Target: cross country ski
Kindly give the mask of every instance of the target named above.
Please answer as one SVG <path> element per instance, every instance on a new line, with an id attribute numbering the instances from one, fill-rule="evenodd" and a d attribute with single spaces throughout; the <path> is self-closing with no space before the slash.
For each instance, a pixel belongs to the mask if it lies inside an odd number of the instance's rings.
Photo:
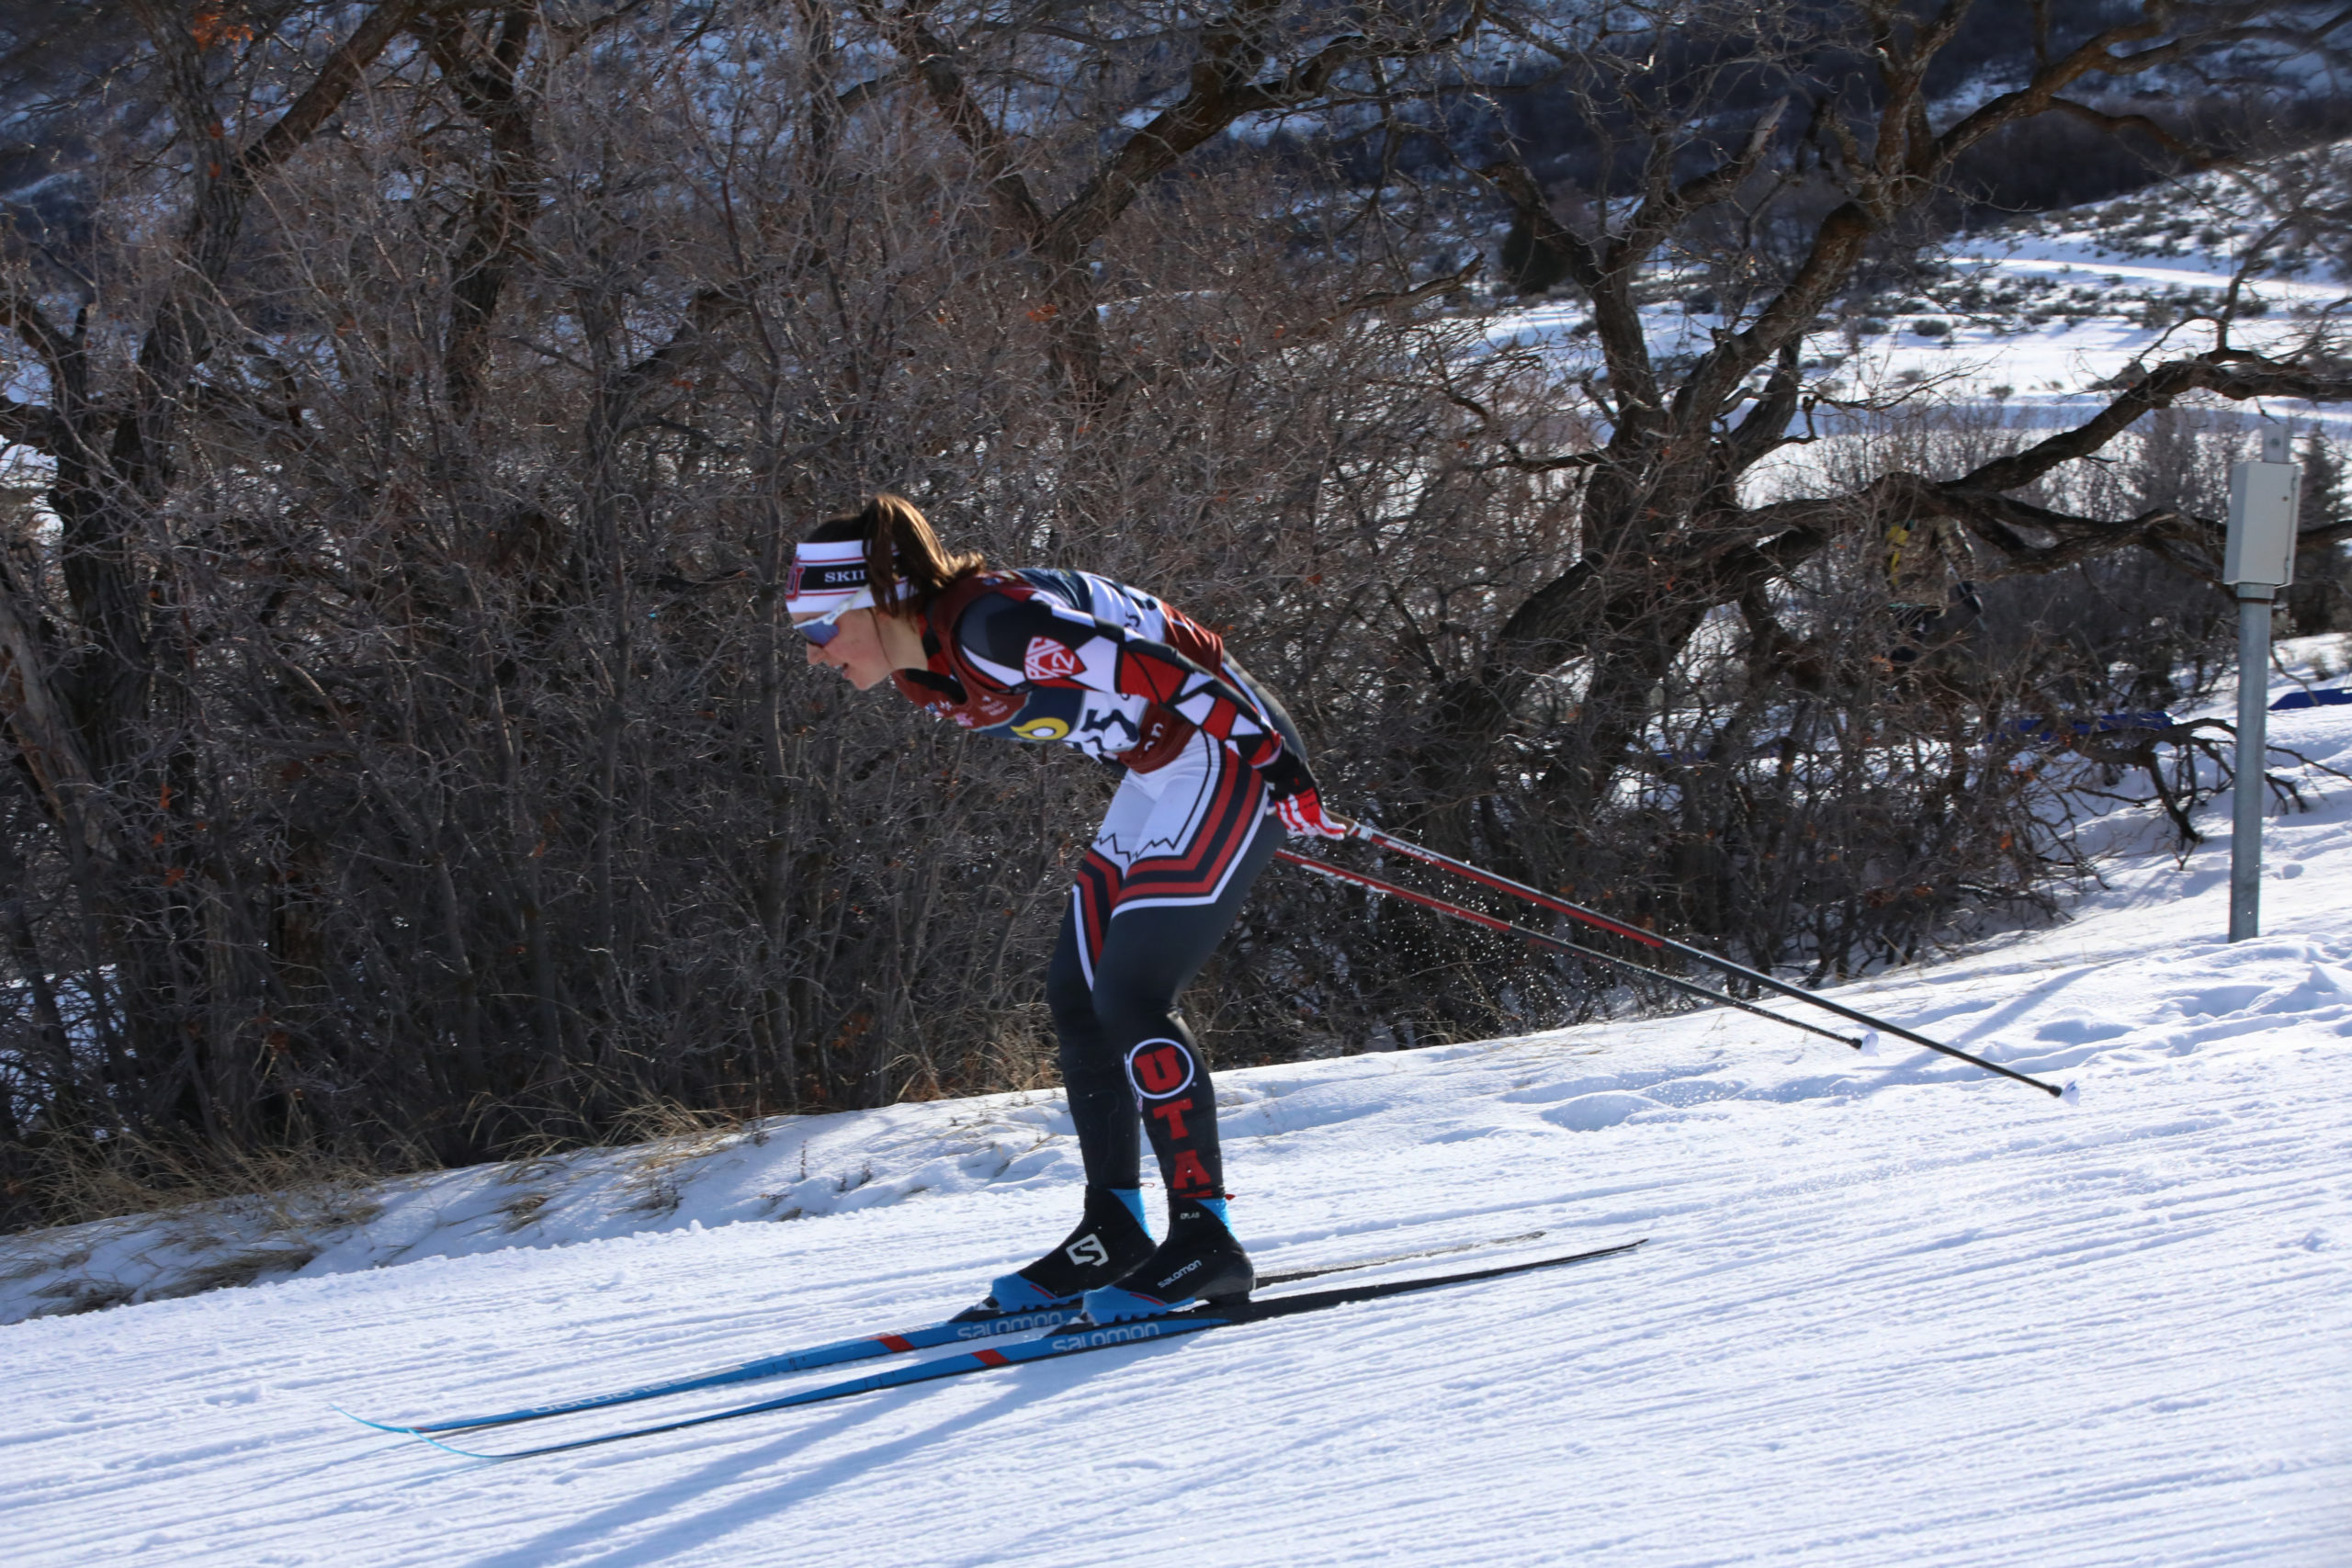
<path id="1" fill-rule="evenodd" d="M 1460 1272 L 1342 1287 L 1268 1300 L 1203 1305 L 1140 1320 L 1102 1325 L 1078 1324 L 1029 1339 L 879 1372 L 772 1399 L 683 1418 L 516 1450 L 488 1451 L 461 1449 L 424 1430 L 412 1430 L 409 1435 L 459 1457 L 490 1461 L 526 1459 L 594 1447 L 974 1373 L 1314 1313 L 1336 1307 L 1550 1269 L 1634 1252 L 1647 1237 L 1586 1251 Z"/>
<path id="2" fill-rule="evenodd" d="M 752 1360 L 728 1369 L 485 1416 L 408 1424 L 376 1421 L 334 1405 L 337 1412 L 376 1430 L 422 1436 L 489 1428 L 618 1405 L 886 1356 L 1060 1327 L 1080 1315 L 1081 1308 L 1069 1306 L 939 1322 L 906 1331 L 857 1337 Z M 1261 1286 L 1282 1285 L 1341 1273 L 1538 1240 L 1546 1233 L 1539 1229 L 1512 1235 L 1391 1254 L 1381 1257 L 1293 1269 L 1263 1277 Z"/>

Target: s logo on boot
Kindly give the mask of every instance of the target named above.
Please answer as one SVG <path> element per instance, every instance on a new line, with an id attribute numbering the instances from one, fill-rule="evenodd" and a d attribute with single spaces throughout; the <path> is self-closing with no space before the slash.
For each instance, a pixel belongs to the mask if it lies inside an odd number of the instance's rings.
<path id="1" fill-rule="evenodd" d="M 1064 1249 L 1066 1255 L 1073 1263 L 1086 1267 L 1102 1267 L 1109 1263 L 1109 1254 L 1102 1241 L 1094 1233 L 1089 1233 Z"/>
<path id="2" fill-rule="evenodd" d="M 1162 1100 L 1180 1093 L 1193 1083 L 1194 1068 L 1192 1054 L 1177 1041 L 1155 1039 L 1142 1042 L 1131 1049 L 1126 1059 L 1127 1073 L 1136 1093 L 1146 1100 Z"/>

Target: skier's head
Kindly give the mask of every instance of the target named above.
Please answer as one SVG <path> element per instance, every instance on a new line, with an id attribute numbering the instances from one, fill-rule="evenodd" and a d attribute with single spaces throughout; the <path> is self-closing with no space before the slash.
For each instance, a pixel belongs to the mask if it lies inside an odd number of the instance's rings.
<path id="1" fill-rule="evenodd" d="M 984 567 L 980 555 L 947 551 L 919 508 L 902 497 L 886 491 L 871 498 L 858 512 L 826 521 L 809 534 L 797 549 L 788 593 L 788 610 L 796 616 L 830 611 L 858 596 L 884 615 L 913 620 L 956 581 Z"/>
<path id="2" fill-rule="evenodd" d="M 860 689 L 867 689 L 897 668 L 922 667 L 919 620 L 930 603 L 959 579 L 984 567 L 979 555 L 947 552 L 919 509 L 901 497 L 885 492 L 873 497 L 858 513 L 825 521 L 800 543 L 787 586 L 787 611 L 808 641 L 808 661 L 835 668 Z"/>

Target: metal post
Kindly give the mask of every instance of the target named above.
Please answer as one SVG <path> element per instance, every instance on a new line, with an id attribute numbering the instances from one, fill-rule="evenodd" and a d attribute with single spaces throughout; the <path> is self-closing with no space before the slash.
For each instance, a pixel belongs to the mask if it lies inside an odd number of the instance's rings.
<path id="1" fill-rule="evenodd" d="M 2267 747 L 2267 684 L 2274 589 L 2245 582 L 2237 587 L 2239 619 L 2239 687 L 2233 782 L 2233 817 L 2230 888 L 2229 940 L 2234 942 L 2259 935 L 2259 891 Z"/>
<path id="2" fill-rule="evenodd" d="M 2262 459 L 2233 464 L 2222 581 L 2233 587 L 2239 608 L 2239 694 L 2234 761 L 2229 941 L 2235 942 L 2258 936 L 2261 836 L 2263 830 L 2268 672 L 2273 602 L 2278 590 L 2292 583 L 2301 481 L 2284 428 L 2273 426 L 2262 431 Z"/>

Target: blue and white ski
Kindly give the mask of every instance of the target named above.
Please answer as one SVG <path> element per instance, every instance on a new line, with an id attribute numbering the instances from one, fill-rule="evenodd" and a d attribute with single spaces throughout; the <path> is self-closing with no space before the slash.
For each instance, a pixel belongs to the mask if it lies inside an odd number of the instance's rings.
<path id="1" fill-rule="evenodd" d="M 1645 1238 L 1584 1252 L 1458 1273 L 1386 1281 L 1222 1305 L 1201 1305 L 1156 1318 L 1104 1325 L 1077 1325 L 1035 1337 L 872 1374 L 772 1399 L 675 1420 L 522 1449 L 492 1452 L 463 1450 L 423 1430 L 414 1433 L 421 1440 L 461 1457 L 481 1460 L 526 1459 L 691 1428 L 733 1419 L 1006 1367 L 1063 1358 L 1125 1345 L 1151 1343 L 1217 1328 L 1267 1321 L 1356 1303 L 1531 1272 L 1631 1252 L 1644 1244 Z"/>
<path id="2" fill-rule="evenodd" d="M 338 1412 L 376 1429 L 421 1437 L 526 1422 L 890 1355 L 1057 1327 L 1078 1316 L 1080 1309 L 1075 1304 L 962 1322 L 947 1321 L 898 1333 L 856 1337 L 753 1360 L 717 1371 L 484 1416 L 405 1425 L 371 1420 L 337 1406 Z"/>
<path id="3" fill-rule="evenodd" d="M 882 1357 L 1059 1327 L 1078 1316 L 1080 1309 L 1074 1304 L 971 1320 L 948 1320 L 901 1332 L 859 1337 L 754 1360 L 716 1371 L 482 1416 L 407 1424 L 375 1421 L 334 1405 L 336 1411 L 372 1428 L 406 1435 L 426 1436 L 516 1424 Z M 1342 1272 L 1541 1239 L 1544 1232 L 1538 1230 L 1519 1235 L 1270 1274 L 1258 1282 L 1263 1288 Z"/>

